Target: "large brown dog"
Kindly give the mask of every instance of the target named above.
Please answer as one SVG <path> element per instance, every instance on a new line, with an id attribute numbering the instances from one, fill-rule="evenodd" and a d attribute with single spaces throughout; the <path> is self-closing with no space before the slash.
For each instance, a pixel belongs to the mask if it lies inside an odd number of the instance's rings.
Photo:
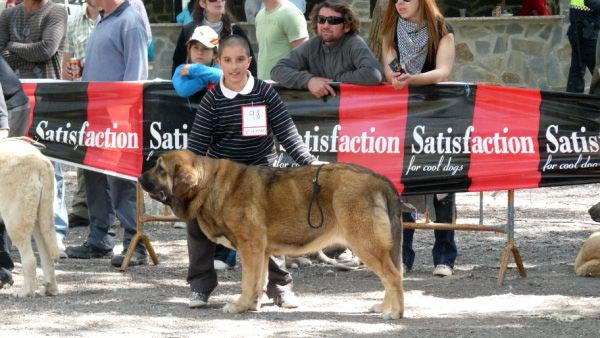
<path id="1" fill-rule="evenodd" d="M 402 276 L 400 271 L 402 232 L 398 194 L 389 180 L 367 169 L 352 164 L 325 164 L 319 172 L 318 181 L 321 187 L 317 203 L 313 196 L 313 181 L 318 171 L 318 166 L 308 166 L 285 169 L 242 165 L 228 160 L 218 160 L 196 155 L 186 150 L 176 150 L 161 155 L 154 168 L 147 171 L 138 179 L 142 187 L 154 198 L 170 206 L 177 217 L 186 220 L 196 219 L 203 232 L 213 241 L 237 249 L 242 261 L 242 292 L 240 298 L 222 308 L 225 313 L 237 313 L 249 310 L 258 310 L 266 279 L 269 255 L 290 254 L 297 255 L 315 251 L 334 243 L 346 244 L 381 280 L 385 288 L 383 303 L 373 306 L 369 311 L 380 312 L 385 319 L 402 318 L 404 308 Z M 312 201 L 311 223 L 316 227 L 320 222 L 319 204 L 323 211 L 323 222 L 320 227 L 312 228 L 307 220 L 310 201 Z"/>
<path id="2" fill-rule="evenodd" d="M 41 294 L 50 295 L 56 295 L 58 291 L 55 275 L 54 264 L 59 258 L 59 251 L 54 226 L 54 191 L 55 187 L 54 170 L 50 161 L 38 150 L 28 142 L 14 139 L 6 139 L 0 142 L 0 218 L 4 223 L 8 234 L 19 252 L 23 269 L 24 283 L 23 287 L 14 294 L 18 297 L 34 297 L 36 289 L 36 258 L 33 251 L 31 239 L 34 238 L 39 252 L 44 278 L 44 289 Z"/>
<path id="3" fill-rule="evenodd" d="M 574 267 L 576 274 L 583 277 L 600 277 L 600 232 L 595 232 L 585 241 L 577 256 Z"/>

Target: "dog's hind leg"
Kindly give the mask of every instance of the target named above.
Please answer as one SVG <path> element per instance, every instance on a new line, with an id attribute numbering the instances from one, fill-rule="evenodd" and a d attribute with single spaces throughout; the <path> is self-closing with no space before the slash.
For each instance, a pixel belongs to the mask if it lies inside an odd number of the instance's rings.
<path id="1" fill-rule="evenodd" d="M 54 263 L 54 259 L 50 255 L 48 246 L 40 233 L 39 229 L 34 230 L 34 238 L 36 242 L 38 249 L 42 268 L 43 272 L 43 285 L 44 289 L 41 293 L 47 296 L 54 296 L 58 294 L 58 289 L 55 274 Z"/>
<path id="2" fill-rule="evenodd" d="M 21 289 L 14 293 L 14 296 L 18 298 L 35 297 L 36 285 L 36 259 L 33 250 L 31 242 L 31 237 L 17 242 L 15 240 L 13 243 L 17 248 L 20 254 L 23 273 L 24 279 L 24 283 Z"/>
<path id="3" fill-rule="evenodd" d="M 576 266 L 575 271 L 578 276 L 585 277 L 596 277 L 600 276 L 600 259 L 593 259 L 584 263 L 579 266 Z"/>
<path id="4" fill-rule="evenodd" d="M 223 308 L 223 312 L 228 313 L 241 313 L 254 308 L 258 309 L 259 295 L 262 295 L 262 289 L 264 286 L 265 277 L 261 276 L 266 273 L 266 262 L 268 261 L 264 259 L 266 255 L 266 238 L 262 239 L 258 236 L 253 244 L 250 240 L 240 244 L 237 248 L 241 258 L 242 264 L 242 291 L 240 296 L 236 301 L 229 303 Z"/>
<path id="5" fill-rule="evenodd" d="M 55 273 L 54 263 L 59 260 L 59 251 L 54 224 L 54 205 L 55 185 L 52 165 L 48 161 L 45 171 L 40 174 L 42 185 L 40 192 L 40 199 L 38 207 L 36 227 L 34 234 L 39 251 L 42 269 L 44 274 L 44 287 L 43 294 L 49 296 L 53 296 L 58 294 L 58 290 Z"/>
<path id="6" fill-rule="evenodd" d="M 13 199 L 14 204 L 7 210 L 10 210 L 2 215 L 4 220 L 7 232 L 13 243 L 18 249 L 21 261 L 24 279 L 24 283 L 21 289 L 14 293 L 14 296 L 19 298 L 30 297 L 34 297 L 36 288 L 36 258 L 33 251 L 31 239 L 34 227 L 33 219 L 36 219 L 31 215 L 32 209 L 22 210 L 18 210 L 17 205 L 27 205 L 22 203 L 22 199 L 28 198 L 27 194 L 22 194 Z"/>
<path id="7" fill-rule="evenodd" d="M 365 250 L 364 247 L 353 248 L 355 253 L 380 279 L 385 289 L 384 299 L 382 304 L 377 304 L 370 309 L 371 312 L 381 312 L 384 319 L 397 319 L 402 318 L 404 310 L 404 305 L 402 279 L 402 274 L 394 265 L 389 254 L 389 251 L 384 249 L 377 249 Z"/>

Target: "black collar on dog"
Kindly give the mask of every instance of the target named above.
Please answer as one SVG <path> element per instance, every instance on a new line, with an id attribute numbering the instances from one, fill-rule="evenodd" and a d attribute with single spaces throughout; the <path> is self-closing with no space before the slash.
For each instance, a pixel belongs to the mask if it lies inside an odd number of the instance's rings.
<path id="1" fill-rule="evenodd" d="M 319 166 L 313 179 L 313 190 L 311 200 L 309 204 L 308 213 L 308 223 L 311 228 L 315 229 L 320 228 L 323 224 L 324 220 L 324 216 L 322 208 L 320 204 L 319 198 L 319 194 L 321 189 L 319 182 L 318 183 L 319 174 L 324 165 L 323 164 Z M 320 216 L 320 220 L 318 224 L 313 224 L 311 221 L 312 206 L 315 201 L 319 210 Z"/>

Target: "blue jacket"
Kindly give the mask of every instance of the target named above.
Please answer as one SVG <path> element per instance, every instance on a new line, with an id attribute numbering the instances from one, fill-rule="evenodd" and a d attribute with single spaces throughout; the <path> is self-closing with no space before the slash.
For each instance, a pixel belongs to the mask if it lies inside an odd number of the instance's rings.
<path id="1" fill-rule="evenodd" d="M 185 97 L 188 97 L 206 88 L 209 83 L 219 83 L 223 73 L 220 66 L 216 64 L 212 66 L 208 66 L 201 64 L 191 64 L 189 70 L 189 74 L 183 77 L 180 75 L 181 69 L 186 64 L 182 64 L 177 67 L 173 75 L 172 80 L 173 84 L 178 95 Z"/>

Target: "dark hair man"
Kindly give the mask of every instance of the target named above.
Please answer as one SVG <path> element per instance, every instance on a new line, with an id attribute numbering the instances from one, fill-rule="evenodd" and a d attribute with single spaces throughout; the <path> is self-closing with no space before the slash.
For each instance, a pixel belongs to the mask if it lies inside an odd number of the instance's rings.
<path id="1" fill-rule="evenodd" d="M 290 52 L 287 57 L 280 60 L 271 72 L 271 78 L 286 87 L 297 89 L 308 89 L 314 96 L 319 97 L 329 95 L 336 96 L 335 92 L 328 82 L 332 81 L 363 85 L 375 85 L 381 83 L 383 76 L 383 71 L 379 63 L 364 41 L 359 35 L 360 21 L 352 6 L 341 0 L 327 0 L 316 5 L 310 14 L 312 29 L 318 34 Z"/>

